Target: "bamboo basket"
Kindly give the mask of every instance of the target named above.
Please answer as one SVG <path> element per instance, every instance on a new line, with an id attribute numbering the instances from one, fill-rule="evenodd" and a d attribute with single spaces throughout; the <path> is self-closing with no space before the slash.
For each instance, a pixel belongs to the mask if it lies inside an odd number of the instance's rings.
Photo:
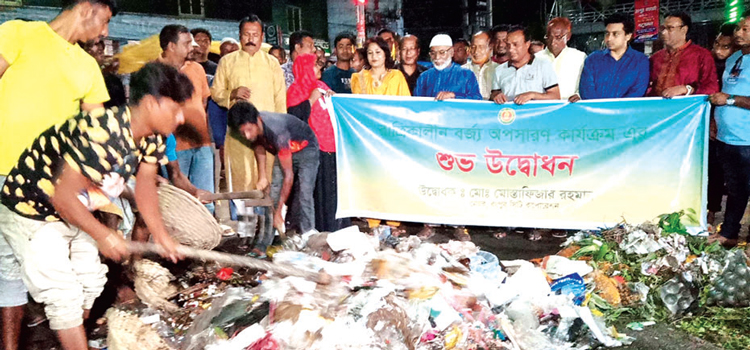
<path id="1" fill-rule="evenodd" d="M 215 248 L 220 242 L 222 235 L 222 229 L 218 223 L 202 203 L 188 193 L 178 188 L 168 184 L 160 184 L 158 189 L 160 210 L 165 225 L 172 238 L 184 245 L 196 248 L 209 250 Z"/>
<path id="2" fill-rule="evenodd" d="M 138 316 L 122 310 L 113 307 L 108 310 L 106 314 L 108 330 L 107 343 L 108 349 L 113 350 L 173 350 L 159 335 L 156 330 L 142 322 Z"/>

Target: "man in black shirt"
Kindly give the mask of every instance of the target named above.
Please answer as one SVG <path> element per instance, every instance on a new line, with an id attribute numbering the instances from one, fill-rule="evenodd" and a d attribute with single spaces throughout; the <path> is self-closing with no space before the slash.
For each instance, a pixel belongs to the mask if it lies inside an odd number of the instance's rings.
<path id="1" fill-rule="evenodd" d="M 351 77 L 354 71 L 351 67 L 351 61 L 354 55 L 356 41 L 355 37 L 351 34 L 345 32 L 338 34 L 334 41 L 335 52 L 337 59 L 336 64 L 326 69 L 322 74 L 321 80 L 327 84 L 331 89 L 337 93 L 351 93 Z"/>
<path id="2" fill-rule="evenodd" d="M 123 84 L 121 79 L 115 74 L 116 70 L 116 62 L 107 62 L 104 56 L 105 44 L 101 39 L 94 42 L 79 43 L 82 48 L 94 58 L 102 69 L 102 74 L 104 78 L 106 87 L 111 100 L 103 104 L 105 108 L 118 107 L 126 105 L 127 101 Z"/>
<path id="3" fill-rule="evenodd" d="M 228 111 L 228 124 L 232 132 L 241 138 L 250 142 L 249 146 L 253 148 L 258 164 L 265 164 L 266 151 L 276 156 L 270 189 L 271 196 L 274 201 L 273 226 L 267 224 L 268 231 L 260 233 L 253 250 L 256 255 L 263 256 L 266 249 L 273 241 L 273 227 L 283 232 L 284 221 L 281 216 L 283 204 L 287 204 L 288 208 L 286 221 L 289 227 L 303 233 L 313 230 L 315 226 L 315 215 L 313 195 L 319 162 L 319 148 L 316 136 L 308 124 L 289 114 L 265 112 L 261 113 L 249 102 L 239 101 Z M 257 189 L 266 190 L 269 185 L 265 167 L 258 167 L 259 175 Z M 265 216 L 270 219 L 270 215 Z"/>
<path id="4" fill-rule="evenodd" d="M 222 164 L 221 168 L 223 169 L 224 155 L 224 145 L 226 130 L 227 109 L 220 106 L 209 97 L 207 104 L 207 112 L 211 135 L 214 146 L 220 151 L 220 155 L 219 159 Z M 208 30 L 201 28 L 196 28 L 191 30 L 194 40 L 199 45 L 193 49 L 193 59 L 198 63 L 202 65 L 206 73 L 207 82 L 211 87 L 218 65 L 208 58 L 212 40 L 212 36 Z"/>
<path id="5" fill-rule="evenodd" d="M 208 59 L 212 40 L 212 36 L 208 30 L 201 28 L 195 28 L 190 31 L 195 41 L 198 45 L 193 52 L 193 58 L 197 63 L 201 64 L 206 72 L 207 79 L 210 87 L 212 83 L 218 65 Z"/>
<path id="6" fill-rule="evenodd" d="M 417 61 L 419 57 L 420 53 L 419 39 L 413 35 L 407 35 L 402 38 L 400 46 L 400 63 L 397 68 L 401 71 L 405 78 L 409 87 L 411 93 L 413 94 L 418 79 L 421 74 L 428 69 L 428 68 L 418 64 Z"/>

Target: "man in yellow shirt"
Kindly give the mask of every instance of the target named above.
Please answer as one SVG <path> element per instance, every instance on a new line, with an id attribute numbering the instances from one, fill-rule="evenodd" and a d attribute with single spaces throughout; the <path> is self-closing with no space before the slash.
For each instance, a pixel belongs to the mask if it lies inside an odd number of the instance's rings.
<path id="1" fill-rule="evenodd" d="M 286 113 L 286 88 L 282 71 L 277 59 L 261 50 L 261 46 L 263 38 L 263 28 L 261 20 L 255 15 L 251 15 L 240 22 L 240 50 L 224 56 L 219 63 L 211 90 L 213 100 L 223 107 L 230 108 L 236 101 L 243 100 L 251 102 L 260 111 L 282 113 Z M 265 189 L 268 185 L 267 180 L 262 184 L 257 184 L 258 173 L 253 152 L 240 141 L 241 136 L 234 134 L 230 129 L 225 144 L 225 166 L 229 178 L 230 190 L 235 191 L 242 191 L 251 190 L 256 188 Z M 270 154 L 266 158 L 268 174 L 272 172 L 273 158 Z"/>
<path id="2" fill-rule="evenodd" d="M 0 25 L 0 183 L 5 183 L 5 177 L 17 162 L 22 152 L 42 131 L 55 124 L 75 115 L 81 110 L 91 110 L 102 106 L 109 98 L 103 78 L 96 61 L 75 43 L 99 39 L 108 35 L 109 20 L 117 11 L 112 0 L 64 0 L 62 12 L 49 23 L 39 22 L 10 21 Z M 25 287 L 21 279 L 20 271 L 14 268 L 15 259 L 6 241 L 0 236 L 0 305 L 3 327 L 3 342 L 5 349 L 17 349 L 21 322 L 27 300 Z"/>

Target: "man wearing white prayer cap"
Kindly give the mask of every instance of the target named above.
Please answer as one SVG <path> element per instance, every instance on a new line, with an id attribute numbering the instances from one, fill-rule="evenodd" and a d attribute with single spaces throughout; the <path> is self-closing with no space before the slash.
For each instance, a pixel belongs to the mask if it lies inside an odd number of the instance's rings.
<path id="1" fill-rule="evenodd" d="M 429 54 L 434 66 L 420 75 L 413 93 L 413 96 L 432 97 L 440 101 L 448 99 L 468 99 L 481 100 L 482 98 L 476 77 L 472 71 L 464 68 L 453 62 L 453 42 L 449 35 L 439 34 L 432 37 Z M 457 226 L 454 231 L 454 237 L 459 240 L 466 241 L 472 239 L 464 226 Z M 430 237 L 433 233 L 433 226 L 425 225 L 418 235 L 422 237 Z"/>
<path id="2" fill-rule="evenodd" d="M 229 37 L 225 37 L 227 38 L 223 38 L 220 44 L 220 56 L 223 57 L 227 54 L 239 50 L 239 43 L 236 39 Z"/>
<path id="3" fill-rule="evenodd" d="M 482 99 L 476 78 L 472 72 L 459 66 L 452 61 L 453 51 L 453 42 L 449 35 L 443 34 L 437 34 L 431 40 L 429 54 L 434 66 L 420 75 L 413 96 L 433 97 L 438 100 L 442 100 L 455 98 L 464 99 L 474 99 L 478 100 Z"/>

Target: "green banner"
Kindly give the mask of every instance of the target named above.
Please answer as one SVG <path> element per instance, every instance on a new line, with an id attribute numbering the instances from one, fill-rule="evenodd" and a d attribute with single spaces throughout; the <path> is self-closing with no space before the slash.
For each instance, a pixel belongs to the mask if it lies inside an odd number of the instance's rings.
<path id="1" fill-rule="evenodd" d="M 338 197 L 338 217 L 368 217 L 392 220 L 441 224 L 579 229 L 590 229 L 613 225 L 624 220 L 637 224 L 663 214 L 691 208 L 705 219 L 707 141 L 709 106 L 705 95 L 670 99 L 653 98 L 583 101 L 575 103 L 553 102 L 534 102 L 523 105 L 461 100 L 439 101 L 423 98 L 336 95 L 332 99 L 337 151 Z"/>

